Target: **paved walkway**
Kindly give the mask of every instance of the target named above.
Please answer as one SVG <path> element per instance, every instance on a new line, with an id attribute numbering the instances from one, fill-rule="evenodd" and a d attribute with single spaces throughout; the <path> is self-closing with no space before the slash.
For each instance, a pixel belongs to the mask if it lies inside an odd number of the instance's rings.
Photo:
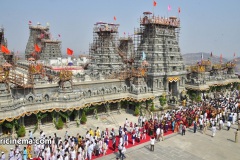
<path id="1" fill-rule="evenodd" d="M 144 143 L 128 149 L 126 153 L 127 160 L 147 160 L 151 159 L 162 160 L 186 160 L 191 159 L 198 160 L 203 159 L 210 160 L 223 160 L 227 159 L 236 160 L 240 159 L 239 149 L 240 151 L 240 143 L 234 143 L 234 135 L 235 129 L 238 125 L 233 125 L 230 131 L 225 130 L 217 131 L 216 135 L 213 139 L 211 136 L 211 132 L 212 131 L 208 130 L 206 135 L 202 134 L 201 132 L 193 133 L 192 129 L 188 129 L 185 136 L 181 136 L 180 134 L 172 134 L 166 137 L 164 141 L 159 142 L 155 144 L 155 151 L 151 152 L 149 149 L 150 146 L 149 143 Z M 76 135 L 78 132 L 81 135 L 85 135 L 86 131 L 91 127 L 94 131 L 98 127 L 102 130 L 106 128 L 113 128 L 118 129 L 119 125 L 123 125 L 127 117 L 129 121 L 136 123 L 138 118 L 131 114 L 124 112 L 120 113 L 122 114 L 112 113 L 110 116 L 106 115 L 99 116 L 99 120 L 89 117 L 86 125 L 81 125 L 78 129 L 74 124 L 69 128 L 65 128 L 61 130 L 57 130 L 53 128 L 43 128 L 43 130 L 46 134 L 46 136 L 52 135 L 56 132 L 58 136 L 64 137 L 66 129 L 70 135 Z M 98 159 L 100 160 L 106 160 L 115 159 L 119 155 L 111 154 Z M 39 132 L 35 132 L 33 136 L 39 137 Z M 3 146 L 9 150 L 11 146 Z"/>
<path id="2" fill-rule="evenodd" d="M 155 144 L 155 151 L 153 152 L 149 150 L 150 145 L 148 143 L 128 149 L 125 155 L 127 160 L 140 160 L 138 159 L 145 160 L 153 159 L 160 160 L 199 160 L 203 159 L 208 160 L 224 160 L 228 159 L 235 160 L 239 160 L 240 158 L 239 149 L 240 151 L 240 142 L 235 144 L 234 139 L 234 135 L 235 129 L 232 129 L 238 127 L 235 125 L 229 131 L 225 130 L 218 131 L 218 129 L 216 135 L 213 139 L 211 136 L 211 132 L 212 131 L 208 130 L 206 135 L 202 134 L 199 130 L 197 133 L 193 133 L 193 129 L 188 129 L 185 136 L 178 134 L 174 134 L 167 136 L 165 140 Z M 103 160 L 116 159 L 116 155 L 110 155 L 98 159 Z"/>

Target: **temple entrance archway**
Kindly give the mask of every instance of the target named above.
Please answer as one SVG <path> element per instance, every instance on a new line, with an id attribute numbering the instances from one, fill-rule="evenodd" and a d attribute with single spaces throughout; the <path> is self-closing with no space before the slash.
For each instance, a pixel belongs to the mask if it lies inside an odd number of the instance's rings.
<path id="1" fill-rule="evenodd" d="M 177 96 L 178 94 L 178 92 L 177 81 L 171 81 L 173 82 L 169 82 L 169 92 L 171 95 L 172 96 Z"/>

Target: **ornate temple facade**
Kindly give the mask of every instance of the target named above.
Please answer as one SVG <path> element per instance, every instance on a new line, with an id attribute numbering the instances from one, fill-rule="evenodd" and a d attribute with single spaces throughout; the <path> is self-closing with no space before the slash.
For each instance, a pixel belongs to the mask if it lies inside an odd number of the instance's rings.
<path id="1" fill-rule="evenodd" d="M 210 90 L 214 91 L 210 88 L 213 88 L 219 86 L 232 86 L 234 82 L 235 83 L 238 83 L 239 81 L 238 77 L 235 73 L 234 69 L 237 65 L 233 62 L 222 63 L 214 64 L 211 63 L 211 59 L 207 59 L 209 60 L 203 60 L 195 65 L 187 67 L 187 72 L 188 72 L 187 76 L 187 80 L 185 85 L 185 89 L 200 92 L 206 92 Z"/>
<path id="2" fill-rule="evenodd" d="M 49 27 L 49 25 L 45 27 L 38 24 L 37 26 L 33 26 L 30 22 L 29 27 L 30 31 L 30 35 L 28 40 L 25 52 L 25 58 L 27 59 L 31 57 L 32 57 L 38 60 L 39 59 L 47 61 L 47 60 L 51 59 L 55 59 L 59 57 L 62 57 L 61 50 L 61 42 L 57 40 L 53 40 L 51 39 L 51 35 Z M 36 47 L 40 48 L 39 49 L 39 51 L 36 51 Z"/>
<path id="3" fill-rule="evenodd" d="M 179 42 L 180 20 L 175 17 L 164 18 L 155 16 L 148 12 L 144 12 L 143 16 L 140 20 L 140 27 L 135 30 L 134 37 L 118 37 L 118 24 L 99 22 L 94 25 L 93 34 L 93 42 L 90 46 L 90 55 L 91 61 L 88 67 L 83 73 L 76 75 L 73 74 L 73 67 L 63 67 L 59 70 L 54 70 L 52 66 L 48 64 L 48 59 L 54 59 L 61 58 L 61 42 L 52 40 L 49 31 L 49 26 L 45 27 L 39 24 L 36 26 L 29 25 L 30 33 L 25 52 L 25 60 L 19 60 L 13 66 L 5 61 L 1 62 L 0 75 L 0 124 L 18 120 L 21 125 L 32 126 L 37 123 L 36 114 L 46 113 L 47 117 L 42 120 L 42 124 L 52 123 L 52 121 L 55 117 L 50 113 L 55 112 L 64 112 L 73 113 L 69 116 L 69 120 L 78 120 L 81 116 L 81 112 L 83 108 L 94 106 L 98 106 L 97 110 L 103 110 L 106 108 L 114 109 L 129 106 L 129 103 L 122 105 L 125 102 L 147 103 L 148 100 L 152 100 L 156 106 L 160 107 L 159 97 L 164 95 L 169 99 L 173 98 L 177 101 L 185 89 L 202 91 L 207 89 L 212 85 L 238 83 L 239 79 L 234 74 L 233 68 L 235 64 L 231 63 L 218 65 L 213 65 L 207 62 L 185 69 L 179 46 Z M 4 125 L 0 125 L 0 133 L 5 129 Z M 0 32 L 1 43 L 4 42 Z"/>
<path id="4" fill-rule="evenodd" d="M 137 49 L 137 53 L 135 59 L 137 62 L 136 67 L 139 67 L 139 64 L 146 62 L 148 63 L 148 67 L 147 75 L 145 79 L 147 85 L 150 89 L 150 92 L 154 94 L 158 98 L 163 92 L 172 97 L 179 97 L 180 92 L 184 90 L 186 75 L 185 67 L 182 56 L 181 56 L 178 38 L 179 36 L 180 20 L 175 17 L 164 18 L 157 16 L 152 15 L 152 13 L 148 12 L 144 12 L 142 18 L 140 18 L 140 28 L 135 30 L 136 40 L 138 48 Z"/>

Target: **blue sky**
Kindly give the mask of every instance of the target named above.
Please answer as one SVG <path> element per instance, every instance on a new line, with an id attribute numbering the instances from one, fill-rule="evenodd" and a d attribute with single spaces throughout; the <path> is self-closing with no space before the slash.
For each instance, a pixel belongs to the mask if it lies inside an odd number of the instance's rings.
<path id="1" fill-rule="evenodd" d="M 66 55 L 66 48 L 69 47 L 77 54 L 81 52 L 87 52 L 89 48 L 89 44 L 92 43 L 93 35 L 93 26 L 97 21 L 114 22 L 113 18 L 115 15 L 117 19 L 116 23 L 120 23 L 119 34 L 122 37 L 124 32 L 132 34 L 135 28 L 139 27 L 139 19 L 144 11 L 153 11 L 153 0 L 38 0 L 1 0 L 1 6 L 0 23 L 5 29 L 5 36 L 8 41 L 8 48 L 17 51 L 24 52 L 27 44 L 29 34 L 28 21 L 31 20 L 34 26 L 39 21 L 43 26 L 49 21 L 51 34 L 56 38 L 58 34 L 61 34 L 62 48 L 62 53 Z M 181 20 L 180 47 L 182 54 L 200 52 L 211 52 L 215 55 L 223 54 L 223 57 L 233 58 L 234 51 L 240 57 L 240 28 L 240 12 L 239 8 L 240 4 L 240 0 L 233 0 L 229 1 L 225 0 L 156 0 L 157 4 L 154 10 L 155 15 L 164 16 L 178 16 L 178 7 L 182 8 L 179 16 Z M 172 10 L 168 12 L 167 5 L 171 5 Z"/>

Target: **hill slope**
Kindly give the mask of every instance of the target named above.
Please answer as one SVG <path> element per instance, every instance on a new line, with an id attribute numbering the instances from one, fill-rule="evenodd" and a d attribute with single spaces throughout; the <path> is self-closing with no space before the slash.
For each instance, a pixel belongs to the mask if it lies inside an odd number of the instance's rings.
<path id="1" fill-rule="evenodd" d="M 181 55 L 183 56 L 184 63 L 187 65 L 193 65 L 200 61 L 201 61 L 201 57 L 202 53 L 189 53 Z M 216 56 L 211 57 L 211 54 L 209 53 L 203 53 L 203 60 L 208 60 L 208 58 L 210 58 L 213 64 L 214 63 L 219 63 L 220 59 L 220 57 Z M 228 61 L 227 59 L 223 58 L 222 57 L 222 62 L 224 63 Z"/>

